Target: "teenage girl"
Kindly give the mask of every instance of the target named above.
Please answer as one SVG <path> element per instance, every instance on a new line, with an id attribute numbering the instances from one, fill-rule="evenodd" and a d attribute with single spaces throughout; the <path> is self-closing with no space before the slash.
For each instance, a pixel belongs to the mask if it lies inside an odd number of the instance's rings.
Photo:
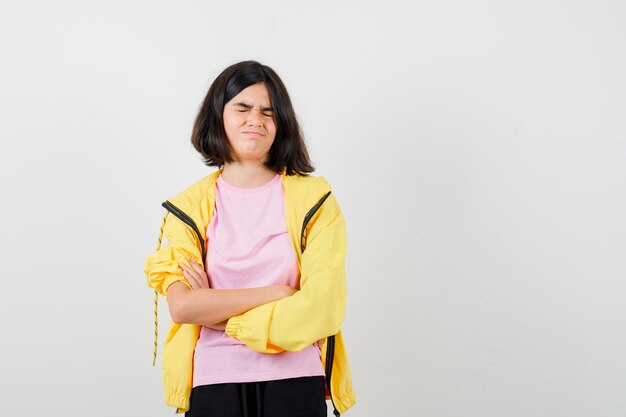
<path id="1" fill-rule="evenodd" d="M 162 230 L 169 244 L 150 255 L 146 263 L 149 284 L 166 297 L 173 324 L 166 339 L 163 360 L 166 402 L 189 416 L 284 416 L 321 417 L 327 415 L 326 398 L 331 399 L 336 416 L 355 403 L 343 340 L 339 329 L 345 313 L 345 284 L 344 263 L 346 251 L 345 226 L 342 213 L 324 178 L 311 176 L 313 169 L 288 93 L 278 75 L 269 67 L 254 61 L 244 61 L 226 68 L 211 85 L 194 124 L 192 143 L 207 165 L 218 169 L 163 204 L 167 211 Z"/>

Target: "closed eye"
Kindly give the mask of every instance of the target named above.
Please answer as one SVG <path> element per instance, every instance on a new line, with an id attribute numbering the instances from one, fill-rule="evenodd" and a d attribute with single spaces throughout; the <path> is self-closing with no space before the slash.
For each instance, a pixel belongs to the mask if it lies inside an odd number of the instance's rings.
<path id="1" fill-rule="evenodd" d="M 273 112 L 262 112 L 262 114 L 266 117 L 270 117 L 270 118 L 274 116 Z M 246 109 L 244 108 L 242 109 L 237 109 L 236 111 L 243 113 L 248 111 L 250 109 Z"/>

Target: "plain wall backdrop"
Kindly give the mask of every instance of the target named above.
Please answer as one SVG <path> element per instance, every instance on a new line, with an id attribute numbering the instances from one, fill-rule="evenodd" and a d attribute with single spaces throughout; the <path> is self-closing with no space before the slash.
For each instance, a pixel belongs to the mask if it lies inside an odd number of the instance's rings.
<path id="1" fill-rule="evenodd" d="M 0 416 L 171 416 L 174 411 L 164 405 L 160 365 L 152 369 L 152 296 L 142 270 L 146 256 L 154 250 L 164 210 L 159 204 L 213 170 L 204 166 L 189 140 L 195 114 L 211 82 L 227 65 L 251 58 L 273 67 L 287 84 L 317 171 L 331 183 L 347 220 L 349 252 L 347 264 L 348 302 L 344 331 L 358 401 L 346 416 L 509 417 L 614 417 L 626 415 L 626 6 L 623 1 L 346 1 L 306 3 L 268 0 L 261 2 L 175 1 L 125 1 L 89 2 L 0 1 L 0 156 L 2 289 L 0 293 Z M 161 350 L 169 319 L 165 302 L 161 298 Z"/>

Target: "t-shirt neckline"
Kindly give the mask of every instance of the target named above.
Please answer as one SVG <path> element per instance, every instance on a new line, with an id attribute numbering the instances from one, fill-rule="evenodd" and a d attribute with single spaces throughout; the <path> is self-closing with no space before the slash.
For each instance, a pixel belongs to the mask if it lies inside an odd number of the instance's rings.
<path id="1" fill-rule="evenodd" d="M 266 189 L 270 187 L 280 179 L 280 174 L 276 174 L 271 180 L 264 184 L 260 186 L 251 188 L 244 188 L 235 186 L 227 182 L 223 179 L 221 173 L 217 179 L 218 185 L 228 190 L 240 193 L 252 193 L 261 191 Z"/>

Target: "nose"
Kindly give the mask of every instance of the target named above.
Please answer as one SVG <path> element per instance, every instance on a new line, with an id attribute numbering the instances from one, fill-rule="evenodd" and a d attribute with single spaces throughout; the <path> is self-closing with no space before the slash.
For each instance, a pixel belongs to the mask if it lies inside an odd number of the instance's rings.
<path id="1" fill-rule="evenodd" d="M 263 126 L 261 111 L 260 109 L 252 108 L 248 113 L 248 125 L 261 126 Z"/>

